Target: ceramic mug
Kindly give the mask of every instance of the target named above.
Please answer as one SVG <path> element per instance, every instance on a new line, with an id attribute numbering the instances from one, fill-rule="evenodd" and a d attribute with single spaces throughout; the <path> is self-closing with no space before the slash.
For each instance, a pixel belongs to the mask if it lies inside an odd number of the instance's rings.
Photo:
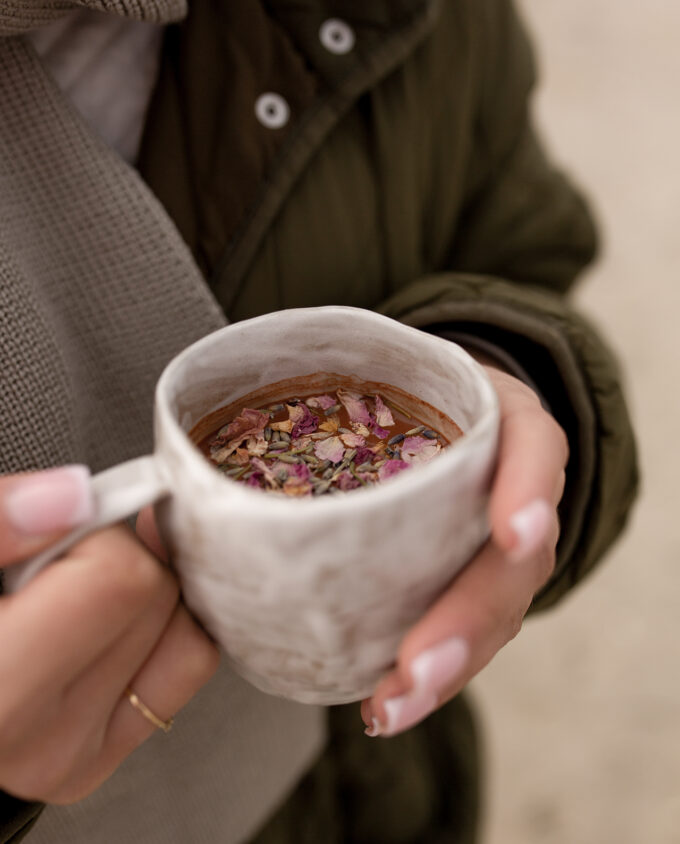
<path id="1" fill-rule="evenodd" d="M 88 532 L 126 517 L 155 500 L 158 526 L 178 575 L 185 603 L 221 646 L 236 671 L 264 691 L 307 703 L 337 704 L 367 697 L 393 661 L 401 638 L 478 549 L 488 535 L 487 502 L 496 453 L 499 419 L 497 397 L 483 369 L 461 347 L 366 310 L 343 307 L 325 307 L 282 311 L 230 325 L 192 344 L 169 363 L 155 387 L 155 453 L 116 466 L 94 477 L 97 518 L 28 563 L 7 569 L 8 588 L 13 591 Z M 427 464 L 414 467 L 385 482 L 342 494 L 292 499 L 248 488 L 215 471 L 187 435 L 203 417 L 247 394 L 263 393 L 269 401 L 290 396 L 290 380 L 304 375 L 310 391 L 330 386 L 334 376 L 391 385 L 420 400 L 420 421 L 441 427 L 441 419 L 428 418 L 425 408 L 432 405 L 459 425 L 465 434 Z M 279 382 L 281 396 L 272 395 L 270 385 Z"/>

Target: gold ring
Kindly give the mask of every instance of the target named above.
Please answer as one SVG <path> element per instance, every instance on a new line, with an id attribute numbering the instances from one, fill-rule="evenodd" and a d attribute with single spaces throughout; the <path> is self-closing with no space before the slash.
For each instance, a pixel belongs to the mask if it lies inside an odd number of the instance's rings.
<path id="1" fill-rule="evenodd" d="M 164 733 L 169 733 L 174 722 L 174 718 L 170 718 L 166 721 L 161 719 L 146 706 L 146 705 L 130 687 L 126 687 L 125 694 L 132 705 L 136 709 L 157 728 L 163 730 Z"/>

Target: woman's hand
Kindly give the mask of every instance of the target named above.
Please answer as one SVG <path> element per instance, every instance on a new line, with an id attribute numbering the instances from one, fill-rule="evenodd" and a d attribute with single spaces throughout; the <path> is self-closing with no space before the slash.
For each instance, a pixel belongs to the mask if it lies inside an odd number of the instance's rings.
<path id="1" fill-rule="evenodd" d="M 217 649 L 180 603 L 178 585 L 172 573 L 124 527 L 116 527 L 98 532 L 76 546 L 59 562 L 46 568 L 18 593 L 0 598 L 0 787 L 16 796 L 53 803 L 71 803 L 95 790 L 135 748 L 153 734 L 155 727 L 125 696 L 129 686 L 160 720 L 166 720 L 176 713 L 214 673 L 219 659 Z M 61 532 L 87 519 L 91 509 L 88 476 L 83 467 L 67 467 L 45 472 L 0 478 L 0 567 L 6 567 L 36 552 Z"/>
<path id="2" fill-rule="evenodd" d="M 519 630 L 534 594 L 546 583 L 553 570 L 559 529 L 556 508 L 563 492 L 568 451 L 566 436 L 551 416 L 544 411 L 534 391 L 513 377 L 492 367 L 486 367 L 500 399 L 501 418 L 499 460 L 490 500 L 491 539 L 401 642 L 396 667 L 380 682 L 372 697 L 361 704 L 368 735 L 393 735 L 411 727 L 458 693 Z"/>

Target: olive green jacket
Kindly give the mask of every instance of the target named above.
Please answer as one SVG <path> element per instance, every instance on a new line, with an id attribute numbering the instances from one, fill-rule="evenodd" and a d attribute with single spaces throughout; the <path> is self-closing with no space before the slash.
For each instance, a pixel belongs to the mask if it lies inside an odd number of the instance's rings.
<path id="1" fill-rule="evenodd" d="M 578 273 L 595 254 L 594 228 L 581 196 L 546 158 L 531 125 L 529 102 L 535 69 L 525 33 L 508 0 L 410 0 L 334 2 L 333 14 L 352 28 L 354 47 L 337 55 L 318 37 L 328 5 L 310 0 L 235 1 L 193 4 L 185 24 L 168 33 L 163 71 L 151 112 L 140 164 L 140 170 L 170 212 L 232 321 L 277 309 L 335 303 L 364 306 L 422 328 L 452 327 L 485 337 L 508 350 L 532 376 L 568 434 L 571 451 L 562 515 L 563 529 L 555 575 L 534 603 L 539 608 L 554 602 L 593 566 L 623 527 L 636 487 L 635 449 L 616 364 L 598 335 L 569 305 L 567 295 Z M 265 91 L 283 97 L 291 113 L 284 126 L 272 129 L 258 121 L 254 105 Z"/>
<path id="2" fill-rule="evenodd" d="M 568 304 L 567 295 L 578 272 L 594 255 L 594 228 L 580 195 L 546 159 L 532 129 L 528 105 L 535 72 L 525 34 L 508 0 L 338 0 L 330 6 L 320 0 L 204 0 L 192 4 L 187 20 L 168 30 L 161 75 L 150 113 L 139 163 L 140 172 L 169 212 L 228 318 L 236 320 L 280 308 L 337 303 L 369 307 L 429 331 L 456 330 L 478 335 L 509 351 L 533 378 L 568 435 L 571 452 L 561 513 L 563 529 L 555 575 L 534 602 L 536 609 L 552 604 L 591 569 L 622 530 L 637 486 L 635 448 L 615 362 L 597 333 Z M 350 48 L 329 48 L 319 31 L 331 16 L 354 36 Z M 286 119 L 275 129 L 255 113 L 260 96 L 273 92 Z M 15 840 L 25 821 L 1 803 L 0 841 Z M 149 382 L 157 373 L 160 359 L 149 368 Z"/>

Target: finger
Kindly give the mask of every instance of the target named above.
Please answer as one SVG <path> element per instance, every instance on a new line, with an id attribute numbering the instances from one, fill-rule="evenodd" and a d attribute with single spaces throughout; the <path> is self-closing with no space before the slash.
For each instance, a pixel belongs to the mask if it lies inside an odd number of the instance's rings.
<path id="1" fill-rule="evenodd" d="M 490 504 L 490 516 L 493 538 L 500 548 L 507 550 L 513 549 L 515 556 L 527 555 L 536 547 L 564 488 L 564 471 L 568 456 L 567 437 L 554 419 L 542 409 L 533 393 L 516 381 L 516 386 L 500 388 L 502 419 L 498 463 Z"/>
<path id="2" fill-rule="evenodd" d="M 157 727 L 149 718 L 154 716 L 161 722 L 168 722 L 212 676 L 219 662 L 219 655 L 215 646 L 182 605 L 178 604 L 138 670 L 132 675 L 125 673 L 118 678 L 112 689 L 112 697 L 94 720 L 91 711 L 101 693 L 97 671 L 93 672 L 70 690 L 67 703 L 70 707 L 71 725 L 67 719 L 62 719 L 61 734 L 56 736 L 53 752 L 55 761 L 50 770 L 19 774 L 19 790 L 31 798 L 57 804 L 72 803 L 85 797 L 106 780 L 128 755 L 153 734 Z M 125 692 L 129 687 L 137 694 L 136 709 Z M 63 734 L 77 737 L 64 748 Z M 40 742 L 43 757 L 50 749 L 47 742 Z M 147 717 L 139 710 L 145 706 L 154 714 Z M 24 764 L 20 758 L 13 771 L 15 782 L 18 776 L 14 772 Z"/>
<path id="3" fill-rule="evenodd" d="M 60 533 L 86 522 L 92 517 L 94 509 L 89 470 L 85 465 L 71 465 L 45 471 L 12 475 L 0 478 L 0 566 L 5 567 L 31 555 L 52 542 Z"/>
<path id="4" fill-rule="evenodd" d="M 178 589 L 175 577 L 141 545 L 127 528 L 115 527 L 98 532 L 75 546 L 64 559 L 44 570 L 21 591 L 3 599 L 2 628 L 13 631 L 13 648 L 0 650 L 0 666 L 10 671 L 13 665 L 22 664 L 23 684 L 27 686 L 32 682 L 39 686 L 48 680 L 65 685 L 118 639 L 141 614 L 151 611 L 154 606 L 171 609 L 177 601 Z M 49 665 L 45 660 L 46 642 L 50 647 Z"/>
<path id="5" fill-rule="evenodd" d="M 182 605 L 178 605 L 160 641 L 135 676 L 120 685 L 118 697 L 106 729 L 101 753 L 97 760 L 96 770 L 89 770 L 86 779 L 72 782 L 50 795 L 50 803 L 68 803 L 79 799 L 106 779 L 130 753 L 151 736 L 158 728 L 131 703 L 125 692 L 128 686 L 160 721 L 169 722 L 177 713 L 216 672 L 219 662 L 219 650 Z"/>
<path id="6" fill-rule="evenodd" d="M 147 660 L 166 630 L 177 606 L 178 594 L 166 606 L 156 604 L 141 614 L 127 630 L 61 690 L 39 689 L 39 693 L 27 694 L 25 689 L 21 709 L 7 721 L 12 724 L 10 744 L 5 736 L 0 772 L 17 794 L 34 799 L 48 800 L 54 794 L 72 794 L 75 786 L 82 797 L 99 783 L 93 781 L 93 766 L 98 769 L 109 721 L 120 698 L 120 691 Z"/>
<path id="7" fill-rule="evenodd" d="M 140 511 L 137 518 L 135 528 L 137 534 L 140 539 L 155 556 L 167 563 L 168 559 L 168 554 L 159 534 L 155 518 L 154 511 L 152 506 L 147 506 Z"/>
<path id="8" fill-rule="evenodd" d="M 534 594 L 547 578 L 554 564 L 554 550 L 559 530 L 555 515 L 543 538 L 540 547 L 521 563 L 509 566 L 506 554 L 490 541 L 471 564 L 463 570 L 450 587 L 406 636 L 400 648 L 395 669 L 382 680 L 369 702 L 363 704 L 362 713 L 372 735 L 393 735 L 418 722 L 444 701 L 456 694 L 517 633 Z"/>

